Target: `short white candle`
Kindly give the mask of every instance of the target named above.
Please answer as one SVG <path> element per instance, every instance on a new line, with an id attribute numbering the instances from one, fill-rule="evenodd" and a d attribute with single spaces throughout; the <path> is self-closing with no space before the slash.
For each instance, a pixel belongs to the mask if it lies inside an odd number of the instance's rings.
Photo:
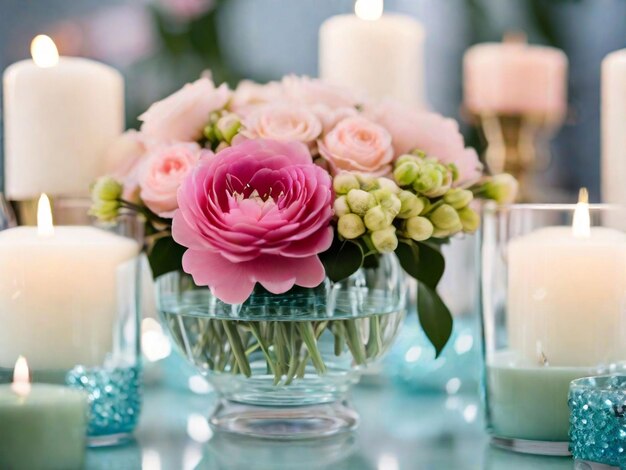
<path id="1" fill-rule="evenodd" d="M 610 53 L 602 62 L 602 122 L 602 190 L 603 200 L 611 203 L 626 204 L 626 185 L 623 178 L 626 172 L 626 49 Z"/>
<path id="2" fill-rule="evenodd" d="M 557 120 L 562 118 L 566 112 L 567 98 L 566 80 L 567 76 L 567 58 L 561 50 L 545 46 L 529 45 L 523 40 L 510 40 L 500 43 L 482 43 L 469 48 L 464 57 L 464 102 L 469 112 L 476 114 L 525 114 L 548 115 Z"/>
<path id="3" fill-rule="evenodd" d="M 19 354 L 27 354 L 33 370 L 64 370 L 76 365 L 93 366 L 103 364 L 107 354 L 112 352 L 114 322 L 118 317 L 119 278 L 128 274 L 128 269 L 134 269 L 134 259 L 140 250 L 138 244 L 130 239 L 88 226 L 64 226 L 52 228 L 51 217 L 45 226 L 40 215 L 38 227 L 18 227 L 0 232 L 0 338 L 0 368 L 10 368 Z M 49 205 L 43 213 L 49 214 Z"/>
<path id="4" fill-rule="evenodd" d="M 423 107 L 423 48 L 424 32 L 422 26 L 409 16 L 396 14 L 382 14 L 383 0 L 358 0 L 355 5 L 356 15 L 351 14 L 334 16 L 324 22 L 320 29 L 319 58 L 319 72 L 321 78 L 331 83 L 351 88 L 358 92 L 364 92 L 375 99 L 390 98 L 397 99 L 409 105 Z"/>
<path id="5" fill-rule="evenodd" d="M 589 366 L 606 365 L 626 359 L 626 234 L 606 227 L 589 227 L 588 206 L 583 202 L 578 205 L 573 227 L 546 227 L 511 240 L 508 250 L 508 308 L 507 312 L 509 347 L 533 363 L 554 366 Z"/>
<path id="6" fill-rule="evenodd" d="M 8 198 L 14 200 L 33 199 L 44 191 L 52 196 L 79 196 L 88 194 L 89 185 L 105 170 L 104 157 L 107 147 L 124 129 L 123 78 L 117 71 L 101 63 L 81 58 L 59 57 L 53 42 L 47 37 L 37 37 L 32 46 L 33 60 L 20 61 L 8 67 L 4 74 L 5 178 L 5 193 Z"/>

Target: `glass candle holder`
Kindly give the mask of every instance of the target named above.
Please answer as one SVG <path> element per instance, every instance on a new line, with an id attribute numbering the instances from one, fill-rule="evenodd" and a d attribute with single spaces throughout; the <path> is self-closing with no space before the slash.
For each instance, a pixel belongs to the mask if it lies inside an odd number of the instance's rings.
<path id="1" fill-rule="evenodd" d="M 576 460 L 601 463 L 617 468 L 626 468 L 626 375 L 605 376 L 584 378 L 575 380 L 571 383 L 569 392 L 571 452 Z"/>
<path id="2" fill-rule="evenodd" d="M 568 455 L 569 410 L 567 400 L 570 381 L 575 379 L 623 370 L 626 359 L 626 236 L 626 211 L 619 207 L 581 203 L 568 205 L 514 205 L 500 208 L 491 204 L 485 205 L 483 226 L 481 230 L 481 310 L 483 326 L 485 365 L 485 395 L 488 427 L 495 445 L 516 451 L 548 455 Z"/>
<path id="3" fill-rule="evenodd" d="M 141 225 L 133 216 L 122 216 L 113 227 L 102 228 L 90 226 L 52 226 L 49 217 L 37 227 L 20 226 L 0 232 L 0 350 L 0 383 L 11 382 L 16 359 L 20 354 L 28 360 L 34 382 L 63 384 L 86 391 L 90 400 L 89 441 L 91 445 L 109 445 L 123 440 L 135 429 L 140 409 L 140 349 L 139 337 L 140 301 L 139 296 L 140 265 L 139 260 Z"/>

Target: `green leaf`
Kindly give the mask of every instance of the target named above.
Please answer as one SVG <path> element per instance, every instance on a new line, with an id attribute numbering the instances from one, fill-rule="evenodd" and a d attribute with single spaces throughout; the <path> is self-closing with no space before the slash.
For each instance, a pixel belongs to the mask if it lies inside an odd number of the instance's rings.
<path id="1" fill-rule="evenodd" d="M 398 245 L 395 252 L 403 269 L 412 277 L 425 284 L 435 290 L 445 270 L 445 259 L 437 247 L 429 244 L 416 242 L 412 240 L 402 240 Z"/>
<path id="2" fill-rule="evenodd" d="M 176 243 L 171 236 L 158 239 L 151 248 L 148 253 L 148 258 L 154 278 L 173 271 L 182 271 L 182 257 L 186 248 Z"/>
<path id="3" fill-rule="evenodd" d="M 436 351 L 436 356 L 438 357 L 447 343 L 451 335 L 453 322 L 452 315 L 447 307 L 436 291 L 424 283 L 418 282 L 417 305 L 418 318 L 423 329 L 426 335 Z"/>
<path id="4" fill-rule="evenodd" d="M 348 240 L 340 240 L 336 233 L 335 237 L 329 250 L 319 255 L 320 259 L 324 266 L 326 274 L 333 282 L 337 282 L 347 278 L 361 268 L 363 264 L 364 256 L 362 248 L 358 243 Z"/>

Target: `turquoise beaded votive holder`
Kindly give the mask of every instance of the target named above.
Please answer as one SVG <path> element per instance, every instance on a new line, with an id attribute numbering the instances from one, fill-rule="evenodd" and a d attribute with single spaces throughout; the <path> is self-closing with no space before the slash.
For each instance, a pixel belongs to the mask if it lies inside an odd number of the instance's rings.
<path id="1" fill-rule="evenodd" d="M 571 382 L 569 393 L 570 421 L 570 448 L 574 458 L 578 461 L 595 462 L 611 466 L 620 469 L 626 468 L 626 375 L 608 375 L 578 379 Z"/>

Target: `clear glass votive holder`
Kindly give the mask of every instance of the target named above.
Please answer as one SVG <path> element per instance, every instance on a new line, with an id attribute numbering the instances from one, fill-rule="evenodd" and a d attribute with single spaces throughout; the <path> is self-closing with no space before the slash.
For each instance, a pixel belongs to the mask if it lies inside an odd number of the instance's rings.
<path id="1" fill-rule="evenodd" d="M 569 392 L 571 452 L 577 461 L 595 462 L 611 466 L 611 468 L 622 469 L 626 468 L 626 375 L 603 376 L 583 378 L 572 381 Z"/>
<path id="2" fill-rule="evenodd" d="M 626 359 L 626 211 L 622 207 L 581 203 L 568 205 L 522 204 L 503 207 L 486 204 L 480 236 L 481 302 L 485 363 L 484 385 L 487 425 L 494 445 L 519 452 L 547 455 L 569 455 L 569 422 L 568 393 L 571 380 L 623 371 Z"/>
<path id="3" fill-rule="evenodd" d="M 88 441 L 91 446 L 110 445 L 125 441 L 136 427 L 141 406 L 140 299 L 140 241 L 142 237 L 142 224 L 135 216 L 120 216 L 115 225 L 104 227 L 59 225 L 42 232 L 36 227 L 22 226 L 0 231 L 0 383 L 12 382 L 14 364 L 20 354 L 28 360 L 33 382 L 64 384 L 87 392 L 90 404 L 90 417 L 88 425 Z"/>

